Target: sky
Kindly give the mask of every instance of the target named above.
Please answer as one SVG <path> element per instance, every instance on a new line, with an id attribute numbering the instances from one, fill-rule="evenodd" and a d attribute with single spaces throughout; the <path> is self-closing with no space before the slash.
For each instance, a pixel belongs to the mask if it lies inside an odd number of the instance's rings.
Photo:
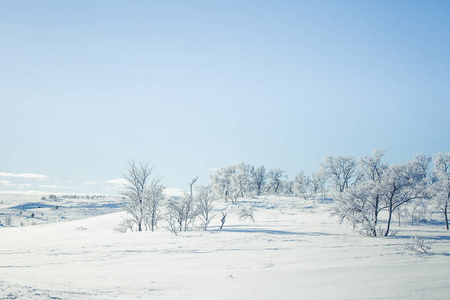
<path id="1" fill-rule="evenodd" d="M 299 171 L 314 172 L 327 154 L 361 157 L 377 149 L 386 149 L 385 162 L 400 163 L 410 160 L 418 153 L 431 154 L 450 151 L 450 1 L 109 1 L 0 1 L 0 192 L 85 193 L 117 193 L 120 181 L 130 159 L 147 162 L 153 167 L 153 172 L 169 188 L 187 189 L 192 178 L 199 176 L 199 183 L 207 184 L 215 169 L 242 162 L 284 169 L 291 180 Z"/>

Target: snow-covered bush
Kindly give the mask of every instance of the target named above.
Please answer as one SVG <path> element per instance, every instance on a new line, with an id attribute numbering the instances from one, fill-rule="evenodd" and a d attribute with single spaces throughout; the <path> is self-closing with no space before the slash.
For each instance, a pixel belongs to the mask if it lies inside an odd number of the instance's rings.
<path id="1" fill-rule="evenodd" d="M 425 243 L 425 239 L 422 237 L 415 236 L 411 238 L 410 242 L 404 245 L 404 249 L 420 253 L 428 254 L 428 252 L 431 248 L 432 247 L 426 244 Z"/>
<path id="2" fill-rule="evenodd" d="M 240 209 L 239 214 L 239 220 L 243 221 L 244 220 L 249 219 L 254 222 L 255 222 L 254 216 L 254 212 L 257 210 L 252 206 L 247 204 Z"/>

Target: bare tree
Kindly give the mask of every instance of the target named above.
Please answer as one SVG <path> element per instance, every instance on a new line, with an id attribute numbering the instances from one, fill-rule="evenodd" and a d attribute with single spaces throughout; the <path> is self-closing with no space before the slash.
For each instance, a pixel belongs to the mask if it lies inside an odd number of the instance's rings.
<path id="1" fill-rule="evenodd" d="M 257 196 L 259 196 L 263 193 L 265 185 L 266 185 L 266 173 L 264 165 L 258 168 L 252 166 L 250 170 L 250 179 L 253 185 L 253 189 L 254 189 Z"/>
<path id="2" fill-rule="evenodd" d="M 326 194 L 327 190 L 326 187 L 327 175 L 322 166 L 316 173 L 312 173 L 311 178 L 311 182 L 310 189 L 311 187 L 311 192 L 315 197 L 319 192 L 322 199 L 325 199 Z"/>
<path id="3" fill-rule="evenodd" d="M 146 194 L 147 198 L 147 209 L 145 219 L 146 228 L 149 227 L 153 232 L 156 228 L 159 220 L 160 220 L 161 214 L 160 208 L 164 199 L 164 194 L 165 186 L 159 184 L 159 180 L 157 180 L 152 182 Z"/>
<path id="4" fill-rule="evenodd" d="M 326 171 L 328 175 L 332 180 L 336 188 L 340 192 L 342 192 L 350 186 L 352 178 L 361 179 L 357 176 L 356 169 L 356 162 L 353 156 L 336 156 L 330 155 L 325 158 L 325 162 L 323 166 Z"/>
<path id="5" fill-rule="evenodd" d="M 446 225 L 446 229 L 449 230 L 448 209 L 450 201 L 450 153 L 439 153 L 434 156 L 434 170 L 435 182 L 433 186 L 435 195 L 436 205 L 438 209 L 442 211 L 445 221 Z"/>
<path id="6" fill-rule="evenodd" d="M 386 237 L 389 233 L 393 214 L 403 205 L 410 202 L 427 198 L 427 182 L 423 172 L 421 165 L 414 161 L 402 164 L 388 166 L 381 163 L 381 159 L 385 151 L 375 151 L 371 156 L 361 158 L 358 162 L 361 172 L 364 176 L 362 181 L 358 184 L 350 187 L 338 192 L 335 196 L 335 203 L 334 214 L 339 216 L 341 223 L 345 218 L 353 225 L 354 229 L 370 236 L 374 236 L 378 235 L 377 229 L 379 213 L 383 210 L 387 209 L 387 228 L 383 233 Z"/>
<path id="7" fill-rule="evenodd" d="M 172 198 L 168 200 L 166 210 L 166 218 L 169 224 L 170 230 L 176 234 L 178 233 L 176 232 L 181 232 L 183 229 L 184 220 L 185 216 L 185 206 L 182 200 L 177 198 Z"/>
<path id="8" fill-rule="evenodd" d="M 384 234 L 386 236 L 389 234 L 392 217 L 394 211 L 404 204 L 417 199 L 427 198 L 426 183 L 424 179 L 420 174 L 420 170 L 416 168 L 414 163 L 409 162 L 410 163 L 389 166 L 384 175 L 380 186 L 380 190 L 383 195 L 388 212 L 387 228 Z"/>
<path id="9" fill-rule="evenodd" d="M 293 187 L 294 194 L 298 197 L 302 196 L 305 200 L 307 199 L 311 184 L 311 179 L 307 176 L 305 175 L 303 171 L 301 171 L 295 178 L 294 180 Z"/>
<path id="10" fill-rule="evenodd" d="M 213 209 L 213 205 L 215 201 L 215 197 L 212 190 L 209 186 L 199 186 L 197 190 L 196 201 L 197 212 L 202 224 L 203 230 L 207 230 L 209 224 L 214 216 L 212 213 Z"/>
<path id="11" fill-rule="evenodd" d="M 188 225 L 190 225 L 194 220 L 196 216 L 196 213 L 194 205 L 194 201 L 193 186 L 198 179 L 198 175 L 197 177 L 193 178 L 190 183 L 189 186 L 190 190 L 189 194 L 185 195 L 183 200 L 184 210 L 184 231 L 187 231 Z"/>
<path id="12" fill-rule="evenodd" d="M 159 179 L 157 179 L 150 181 L 152 170 L 147 163 L 137 163 L 132 159 L 128 164 L 128 171 L 123 175 L 126 182 L 122 193 L 128 200 L 123 206 L 126 212 L 131 215 L 132 219 L 138 227 L 138 231 L 142 231 L 145 222 L 150 216 L 151 222 L 150 220 L 152 230 L 155 228 L 157 220 L 156 218 L 163 195 L 162 193 L 165 187 L 159 183 Z"/>
<path id="13" fill-rule="evenodd" d="M 280 169 L 273 168 L 273 169 L 269 171 L 268 176 L 268 186 L 267 191 L 268 193 L 277 194 L 281 189 L 283 182 L 283 177 L 284 179 L 288 176 L 284 175 L 284 171 Z"/>

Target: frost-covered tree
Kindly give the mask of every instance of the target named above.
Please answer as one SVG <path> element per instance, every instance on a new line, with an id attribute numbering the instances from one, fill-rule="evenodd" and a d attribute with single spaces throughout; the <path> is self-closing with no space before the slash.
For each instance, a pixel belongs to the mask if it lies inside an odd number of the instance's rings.
<path id="1" fill-rule="evenodd" d="M 234 171 L 234 167 L 232 166 L 228 166 L 230 167 L 225 167 L 218 170 L 213 174 L 210 176 L 211 182 L 212 187 L 218 196 L 226 200 L 227 202 L 230 198 L 231 180 L 231 175 Z"/>
<path id="2" fill-rule="evenodd" d="M 270 194 L 277 194 L 281 191 L 282 191 L 283 178 L 287 177 L 282 169 L 272 168 L 268 173 L 267 178 L 268 176 L 267 188 L 267 192 Z"/>
<path id="3" fill-rule="evenodd" d="M 426 179 L 423 175 L 422 171 L 418 168 L 416 163 L 414 161 L 403 164 L 392 165 L 388 167 L 382 179 L 381 183 L 380 190 L 383 195 L 388 214 L 387 227 L 384 234 L 386 237 L 389 233 L 392 219 L 392 214 L 401 206 L 411 201 L 428 197 L 427 190 L 427 184 Z"/>
<path id="4" fill-rule="evenodd" d="M 360 171 L 363 176 L 361 181 L 357 184 L 345 189 L 335 195 L 335 203 L 334 214 L 339 216 L 340 222 L 346 219 L 353 225 L 354 229 L 370 236 L 377 236 L 377 231 L 379 213 L 383 210 L 386 210 L 388 215 L 387 226 L 383 233 L 386 237 L 389 234 L 393 213 L 403 205 L 414 200 L 424 199 L 428 197 L 427 192 L 427 181 L 420 163 L 417 160 L 402 164 L 388 166 L 380 162 L 384 152 L 379 150 L 374 152 L 371 156 L 367 156 L 359 159 L 358 163 Z"/>
<path id="5" fill-rule="evenodd" d="M 237 165 L 232 165 L 221 169 L 216 171 L 211 177 L 212 182 L 212 186 L 215 192 L 222 197 L 227 201 L 230 200 L 234 203 L 241 197 L 247 197 L 252 196 L 254 192 L 253 185 L 250 177 L 251 175 L 251 166 L 244 163 L 241 163 Z"/>
<path id="6" fill-rule="evenodd" d="M 213 207 L 216 198 L 210 186 L 199 186 L 197 189 L 197 194 L 195 197 L 197 214 L 202 223 L 203 230 L 207 230 L 208 227 L 211 221 L 214 216 L 213 212 L 214 206 Z"/>
<path id="7" fill-rule="evenodd" d="M 147 199 L 146 200 L 146 213 L 144 218 L 145 222 L 146 229 L 149 228 L 152 232 L 156 229 L 161 217 L 161 207 L 163 202 L 165 198 L 164 194 L 165 186 L 160 184 L 159 185 L 159 181 L 155 181 L 151 183 L 151 184 L 146 194 Z"/>
<path id="8" fill-rule="evenodd" d="M 328 179 L 326 172 L 323 168 L 321 168 L 315 173 L 313 172 L 311 176 L 311 183 L 310 187 L 311 189 L 311 194 L 315 196 L 320 193 L 322 199 L 325 199 L 326 191 L 327 193 L 326 185 L 327 177 Z"/>
<path id="9" fill-rule="evenodd" d="M 256 195 L 259 196 L 263 194 L 266 183 L 266 174 L 265 167 L 263 166 L 259 167 L 259 168 L 252 166 L 250 170 L 250 180 L 253 186 L 253 190 L 254 190 Z"/>
<path id="10" fill-rule="evenodd" d="M 184 210 L 183 208 L 184 214 L 184 231 L 187 231 L 189 225 L 195 221 L 196 215 L 195 207 L 193 190 L 193 186 L 198 179 L 198 176 L 191 180 L 191 181 L 189 185 L 189 193 L 184 195 L 183 200 Z"/>
<path id="11" fill-rule="evenodd" d="M 152 169 L 145 163 L 137 163 L 133 160 L 128 162 L 128 169 L 126 173 L 124 173 L 125 184 L 122 193 L 126 198 L 127 200 L 124 205 L 125 210 L 131 217 L 131 218 L 138 227 L 138 231 L 142 231 L 144 223 L 147 222 L 151 224 L 152 231 L 155 228 L 157 220 L 158 213 L 163 196 L 164 186 L 160 184 L 159 179 L 150 180 Z"/>
<path id="12" fill-rule="evenodd" d="M 242 162 L 241 163 L 235 166 L 235 170 L 233 174 L 231 176 L 231 185 L 233 186 L 234 190 L 238 191 L 239 198 L 240 197 L 247 197 L 252 196 L 253 192 L 253 188 L 252 183 L 250 179 L 251 170 L 251 166 Z"/>
<path id="13" fill-rule="evenodd" d="M 353 156 L 336 156 L 330 155 L 325 157 L 325 162 L 322 164 L 327 173 L 329 177 L 332 181 L 337 191 L 342 192 L 349 187 L 352 183 L 356 183 L 360 178 L 358 175 L 356 168 L 356 162 Z"/>
<path id="14" fill-rule="evenodd" d="M 448 212 L 448 208 L 450 201 L 450 152 L 445 153 L 439 153 L 435 155 L 433 160 L 434 166 L 433 173 L 435 177 L 435 182 L 433 185 L 435 192 L 436 207 L 443 213 L 446 225 L 446 229 L 449 230 Z"/>
<path id="15" fill-rule="evenodd" d="M 284 181 L 283 182 L 282 188 L 283 190 L 283 194 L 288 195 L 294 195 L 294 182 L 292 181 L 286 180 Z"/>
<path id="16" fill-rule="evenodd" d="M 305 175 L 303 171 L 301 171 L 295 178 L 293 184 L 293 190 L 294 194 L 298 197 L 302 197 L 306 200 L 307 199 L 311 184 L 311 179 L 307 176 Z"/>
<path id="17" fill-rule="evenodd" d="M 184 220 L 186 215 L 185 212 L 185 206 L 183 200 L 179 198 L 172 197 L 167 201 L 166 206 L 166 214 L 165 218 L 169 224 L 169 228 L 173 233 L 177 234 L 177 233 L 182 231 L 183 230 Z"/>
<path id="18" fill-rule="evenodd" d="M 377 236 L 378 215 L 381 211 L 386 208 L 383 194 L 381 189 L 383 176 L 388 166 L 380 162 L 385 152 L 380 150 L 374 152 L 371 156 L 366 156 L 359 159 L 358 164 L 362 174 L 364 175 L 363 180 L 360 184 L 350 187 L 335 195 L 335 207 L 333 213 L 338 216 L 341 224 L 345 220 L 352 224 L 354 230 L 369 236 Z"/>

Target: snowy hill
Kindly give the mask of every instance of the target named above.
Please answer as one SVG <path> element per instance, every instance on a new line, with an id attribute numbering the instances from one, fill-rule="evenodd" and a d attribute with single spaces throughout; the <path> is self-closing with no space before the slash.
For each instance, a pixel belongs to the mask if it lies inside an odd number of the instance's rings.
<path id="1" fill-rule="evenodd" d="M 293 197 L 266 196 L 240 201 L 235 205 L 220 203 L 216 208 L 229 210 L 224 229 L 219 231 L 220 219 L 218 215 L 213 219 L 210 230 L 182 232 L 177 236 L 162 227 L 154 232 L 139 232 L 119 233 L 114 230 L 124 215 L 122 211 L 85 219 L 32 226 L 0 228 L 0 299 L 257 299 L 444 299 L 450 296 L 448 280 L 450 273 L 450 234 L 440 225 L 402 227 L 397 236 L 385 238 L 369 238 L 355 235 L 349 227 L 337 225 L 335 218 L 329 217 L 332 203 L 315 200 L 303 200 Z M 431 248 L 428 255 L 405 250 L 405 246 L 413 235 L 422 236 Z M 255 221 L 240 221 L 237 212 L 241 206 L 249 203 L 256 207 Z"/>

